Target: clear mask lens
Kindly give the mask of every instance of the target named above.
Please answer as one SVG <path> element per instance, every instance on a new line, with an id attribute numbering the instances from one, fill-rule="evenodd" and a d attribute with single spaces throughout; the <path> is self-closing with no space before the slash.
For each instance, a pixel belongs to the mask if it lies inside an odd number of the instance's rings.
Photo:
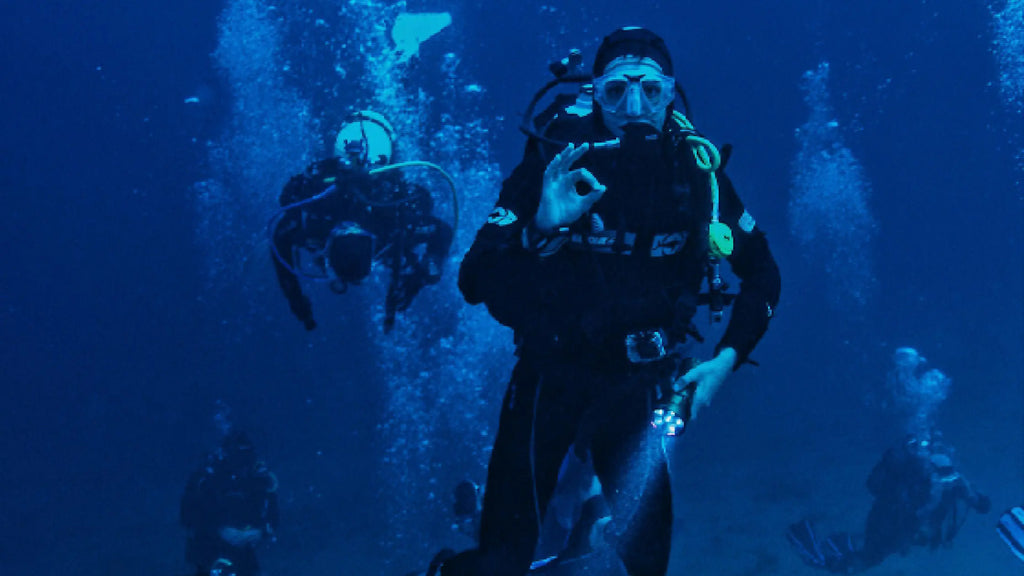
<path id="1" fill-rule="evenodd" d="M 594 82 L 595 99 L 605 111 L 615 114 L 620 114 L 626 111 L 630 99 L 634 94 L 638 97 L 641 112 L 648 113 L 654 110 L 667 107 L 674 99 L 674 78 L 654 73 L 647 73 L 635 76 L 618 73 L 614 73 L 597 78 Z"/>

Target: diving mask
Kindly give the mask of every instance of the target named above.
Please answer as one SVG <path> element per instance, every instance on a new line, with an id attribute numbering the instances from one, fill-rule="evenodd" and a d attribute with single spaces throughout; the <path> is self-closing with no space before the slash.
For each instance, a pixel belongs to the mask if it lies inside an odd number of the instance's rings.
<path id="1" fill-rule="evenodd" d="M 618 68 L 594 80 L 594 99 L 606 112 L 616 115 L 639 115 L 648 114 L 666 108 L 675 98 L 675 82 L 673 77 L 663 75 L 651 69 L 625 70 Z"/>

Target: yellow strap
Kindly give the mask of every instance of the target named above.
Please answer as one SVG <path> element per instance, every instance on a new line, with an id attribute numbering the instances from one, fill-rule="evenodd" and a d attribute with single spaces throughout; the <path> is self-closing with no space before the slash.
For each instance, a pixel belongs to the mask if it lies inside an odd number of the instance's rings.
<path id="1" fill-rule="evenodd" d="M 721 165 L 721 157 L 717 148 L 707 139 L 690 133 L 686 138 L 686 142 L 690 147 L 696 161 L 697 167 L 708 175 L 712 210 L 709 231 L 709 248 L 712 258 L 725 258 L 732 254 L 733 243 L 731 230 L 724 224 L 720 223 L 720 213 L 719 190 L 716 174 Z M 673 111 L 673 119 L 683 130 L 694 131 L 692 123 L 680 111 Z"/>

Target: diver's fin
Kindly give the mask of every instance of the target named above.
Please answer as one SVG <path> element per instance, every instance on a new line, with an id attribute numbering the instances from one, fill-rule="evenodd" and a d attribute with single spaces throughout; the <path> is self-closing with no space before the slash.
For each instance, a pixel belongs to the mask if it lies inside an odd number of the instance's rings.
<path id="1" fill-rule="evenodd" d="M 787 531 L 787 538 L 791 545 L 805 563 L 811 566 L 838 573 L 846 573 L 850 567 L 857 561 L 857 548 L 851 535 L 847 533 L 835 533 L 824 539 L 819 539 L 815 533 L 813 525 L 807 519 L 791 525 Z"/>
<path id="2" fill-rule="evenodd" d="M 833 533 L 823 541 L 821 548 L 824 553 L 826 569 L 832 572 L 841 573 L 848 573 L 850 567 L 855 565 L 858 561 L 858 554 L 859 546 L 855 543 L 852 535 L 845 532 Z"/>
<path id="3" fill-rule="evenodd" d="M 1010 549 L 1020 560 L 1024 561 L 1024 508 L 1018 506 L 1010 509 L 1001 515 L 997 527 L 997 531 L 1000 536 L 1006 543 Z"/>
<path id="4" fill-rule="evenodd" d="M 814 567 L 824 568 L 826 565 L 826 557 L 822 550 L 822 544 L 818 539 L 814 531 L 813 525 L 806 519 L 797 523 L 791 524 L 788 529 L 786 536 L 791 545 L 804 562 L 804 563 Z"/>

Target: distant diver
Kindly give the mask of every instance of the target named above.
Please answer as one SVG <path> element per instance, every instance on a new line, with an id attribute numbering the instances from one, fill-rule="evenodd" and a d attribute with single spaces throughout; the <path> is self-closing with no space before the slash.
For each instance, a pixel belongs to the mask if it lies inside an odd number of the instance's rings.
<path id="1" fill-rule="evenodd" d="M 901 444 L 886 451 L 869 476 L 867 486 L 874 499 L 866 521 L 863 534 L 838 532 L 822 539 L 811 522 L 805 519 L 790 526 L 787 535 L 790 544 L 807 565 L 834 573 L 847 574 L 861 572 L 881 564 L 891 554 L 907 554 L 914 546 L 934 549 L 950 545 L 972 509 L 981 514 L 987 513 L 991 507 L 990 499 L 976 490 L 953 465 L 953 449 L 935 432 L 925 437 L 910 437 Z"/>
<path id="2" fill-rule="evenodd" d="M 391 272 L 385 302 L 385 328 L 393 326 L 396 313 L 407 309 L 421 289 L 440 280 L 453 237 L 453 226 L 433 215 L 433 200 L 427 188 L 406 182 L 399 174 L 398 169 L 423 166 L 441 171 L 451 187 L 453 208 L 457 211 L 454 184 L 445 172 L 433 164 L 417 161 L 391 164 L 395 140 L 394 130 L 385 117 L 373 111 L 361 111 L 351 116 L 338 133 L 333 157 L 314 163 L 302 173 L 291 178 L 281 193 L 280 206 L 268 226 L 271 237 L 271 255 L 279 283 L 293 313 L 309 331 L 316 327 L 310 300 L 302 291 L 301 278 L 325 281 L 335 293 L 345 293 L 350 286 L 360 284 L 370 273 L 375 262 L 382 262 Z"/>
<path id="3" fill-rule="evenodd" d="M 206 461 L 189 479 L 180 504 L 180 522 L 187 531 L 186 561 L 195 567 L 197 576 L 257 576 L 260 572 L 256 552 L 257 546 L 275 540 L 279 522 L 276 477 L 257 456 L 253 445 L 245 434 L 236 431 L 226 434 L 220 448 L 208 455 Z"/>

